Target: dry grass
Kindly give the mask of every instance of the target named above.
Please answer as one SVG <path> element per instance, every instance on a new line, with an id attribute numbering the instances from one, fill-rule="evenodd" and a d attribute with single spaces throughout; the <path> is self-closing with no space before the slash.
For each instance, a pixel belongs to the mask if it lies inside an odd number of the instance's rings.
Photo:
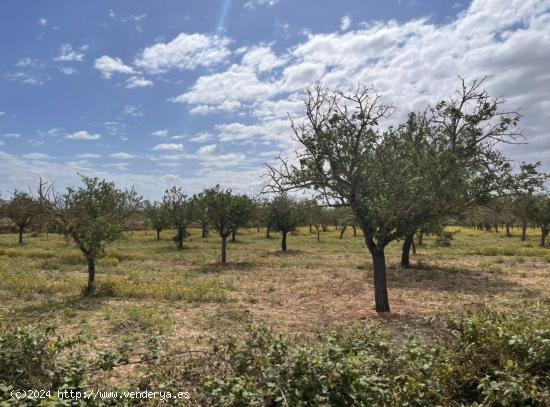
<path id="1" fill-rule="evenodd" d="M 341 241 L 334 230 L 322 234 L 320 243 L 304 229 L 289 238 L 289 253 L 280 254 L 278 234 L 267 240 L 263 234 L 252 229 L 241 231 L 237 242 L 229 245 L 229 264 L 224 267 L 218 266 L 219 238 L 214 235 L 204 240 L 195 229 L 183 252 L 177 252 L 171 240 L 172 232 L 163 232 L 161 242 L 154 241 L 154 233 L 134 232 L 110 247 L 107 256 L 98 263 L 98 294 L 91 298 L 81 297 L 86 281 L 86 266 L 79 252 L 58 235 L 26 237 L 26 244 L 20 247 L 14 235 L 0 235 L 0 317 L 11 321 L 38 322 L 49 321 L 72 333 L 79 332 L 95 339 L 98 346 L 137 340 L 158 331 L 163 339 L 191 346 L 203 343 L 208 338 L 242 330 L 246 321 L 267 321 L 286 331 L 310 337 L 340 325 L 360 324 L 366 319 L 381 319 L 373 310 L 372 274 L 369 257 L 360 236 L 353 238 L 350 230 Z M 392 315 L 382 317 L 384 321 L 403 320 L 411 323 L 424 317 L 486 303 L 505 308 L 524 302 L 550 302 L 550 249 L 537 248 L 538 232 L 532 230 L 528 241 L 522 243 L 517 235 L 507 239 L 503 233 L 482 232 L 455 227 L 455 239 L 451 248 L 433 248 L 429 236 L 413 258 L 413 268 L 404 271 L 398 267 L 399 242 L 388 247 L 388 277 Z"/>

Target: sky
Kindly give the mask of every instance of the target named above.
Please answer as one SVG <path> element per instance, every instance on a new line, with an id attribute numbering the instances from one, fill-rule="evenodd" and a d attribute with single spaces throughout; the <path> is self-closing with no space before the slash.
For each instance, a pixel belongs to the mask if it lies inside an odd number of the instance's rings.
<path id="1" fill-rule="evenodd" d="M 279 154 L 288 154 L 295 148 L 287 115 L 298 116 L 303 110 L 302 93 L 317 80 L 332 89 L 352 90 L 359 84 L 373 86 L 384 99 L 398 107 L 392 121 L 402 120 L 408 112 L 422 109 L 455 92 L 459 75 L 469 79 L 491 76 L 485 85 L 491 95 L 506 98 L 506 108 L 521 109 L 525 143 L 502 147 L 514 161 L 542 162 L 545 170 L 550 171 L 550 0 L 350 0 L 330 1 L 262 0 L 140 1 L 1 0 L 0 5 L 0 193 L 37 186 L 39 176 L 56 184 L 56 189 L 78 184 L 78 174 L 110 179 L 123 188 L 133 186 L 146 198 L 159 198 L 167 187 L 181 186 L 190 194 L 216 184 L 253 194 L 265 183 L 265 164 Z"/>

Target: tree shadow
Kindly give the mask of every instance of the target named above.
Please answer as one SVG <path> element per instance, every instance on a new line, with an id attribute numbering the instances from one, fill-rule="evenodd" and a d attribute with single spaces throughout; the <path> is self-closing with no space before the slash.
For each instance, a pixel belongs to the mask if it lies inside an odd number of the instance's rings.
<path id="1" fill-rule="evenodd" d="M 408 269 L 401 269 L 400 267 L 388 268 L 388 285 L 392 287 L 452 292 L 481 295 L 485 294 L 490 295 L 494 295 L 505 292 L 512 293 L 528 293 L 532 295 L 537 295 L 538 290 L 529 289 L 513 281 L 507 280 L 501 272 L 480 271 L 482 270 L 471 268 L 420 263 L 411 265 Z"/>
<path id="2" fill-rule="evenodd" d="M 303 251 L 299 250 L 290 250 L 284 251 L 279 250 L 275 251 L 270 251 L 263 254 L 259 257 L 265 257 L 274 256 L 278 257 L 295 256 L 302 254 L 303 254 Z"/>
<path id="3" fill-rule="evenodd" d="M 80 295 L 58 300 L 49 299 L 39 303 L 22 306 L 14 309 L 13 314 L 18 316 L 13 318 L 13 320 L 22 319 L 30 319 L 39 318 L 43 319 L 49 314 L 70 309 L 77 311 L 82 311 L 95 310 L 102 306 L 107 298 L 103 296 L 93 296 L 81 294 Z"/>

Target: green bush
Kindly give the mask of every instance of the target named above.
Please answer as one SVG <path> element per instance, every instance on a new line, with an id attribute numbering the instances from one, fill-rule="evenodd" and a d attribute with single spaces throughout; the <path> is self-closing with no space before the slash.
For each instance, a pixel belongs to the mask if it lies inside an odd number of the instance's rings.
<path id="1" fill-rule="evenodd" d="M 0 404 L 5 405 L 40 405 L 40 400 L 25 399 L 18 401 L 23 404 L 13 404 L 17 401 L 10 397 L 11 390 L 31 389 L 50 390 L 53 395 L 58 390 L 81 390 L 85 388 L 88 374 L 88 367 L 83 357 L 75 351 L 75 345 L 79 343 L 79 338 L 65 340 L 55 335 L 54 329 L 50 327 L 39 329 L 27 327 L 18 327 L 0 331 L 0 401 L 10 401 L 12 404 Z"/>
<path id="2" fill-rule="evenodd" d="M 163 355 L 154 337 L 147 346 L 147 357 L 151 362 L 138 369 L 139 374 L 129 375 L 125 387 L 179 391 L 183 388 L 192 391 L 191 400 L 182 400 L 180 405 L 223 406 L 504 406 L 550 406 L 550 312 L 537 309 L 527 309 L 502 313 L 484 309 L 463 315 L 450 315 L 442 319 L 434 318 L 415 329 L 404 326 L 393 334 L 377 325 L 333 333 L 319 338 L 311 343 L 279 334 L 264 326 L 249 330 L 244 336 L 227 338 L 213 343 L 211 350 L 188 354 L 188 358 Z M 81 386 L 87 377 L 86 366 L 95 366 L 107 371 L 115 369 L 117 364 L 127 362 L 131 355 L 128 349 L 100 352 L 96 361 L 84 363 L 75 356 L 59 357 L 59 350 L 70 348 L 69 343 L 56 339 L 48 332 L 40 334 L 17 330 L 2 336 L 0 343 L 0 386 L 60 386 L 68 380 L 71 386 Z"/>

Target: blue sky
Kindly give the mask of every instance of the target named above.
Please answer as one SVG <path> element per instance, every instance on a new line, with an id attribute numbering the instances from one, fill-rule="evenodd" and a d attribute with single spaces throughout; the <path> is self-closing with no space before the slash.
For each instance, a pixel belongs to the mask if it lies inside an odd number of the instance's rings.
<path id="1" fill-rule="evenodd" d="M 489 92 L 506 98 L 512 107 L 522 107 L 524 132 L 531 143 L 507 148 L 507 153 L 517 160 L 542 161 L 549 170 L 550 142 L 546 129 L 549 117 L 550 5 L 548 0 L 473 1 L 399 0 L 296 1 L 282 0 L 163 1 L 41 1 L 5 0 L 0 5 L 0 192 L 36 185 L 39 175 L 63 186 L 77 182 L 76 172 L 108 178 L 124 186 L 133 185 L 147 197 L 158 197 L 169 185 L 181 185 L 190 192 L 218 183 L 252 193 L 262 185 L 263 164 L 280 152 L 290 152 L 294 148 L 286 113 L 297 115 L 301 110 L 300 93 L 314 81 L 321 80 L 328 86 L 346 89 L 361 83 L 371 85 L 399 107 L 395 122 L 411 110 L 421 109 L 454 90 L 458 73 L 470 78 L 490 75 Z"/>

